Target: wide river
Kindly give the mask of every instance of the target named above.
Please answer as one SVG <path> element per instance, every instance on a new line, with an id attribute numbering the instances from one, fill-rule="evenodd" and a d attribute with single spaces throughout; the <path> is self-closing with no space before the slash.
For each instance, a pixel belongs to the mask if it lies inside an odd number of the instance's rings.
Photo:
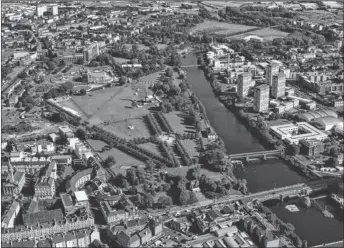
<path id="1" fill-rule="evenodd" d="M 248 152 L 260 151 L 265 149 L 243 124 L 237 119 L 235 115 L 226 108 L 215 96 L 209 83 L 204 76 L 203 71 L 195 67 L 186 67 L 188 83 L 193 91 L 205 106 L 208 119 L 218 135 L 223 139 L 229 154 Z M 285 208 L 285 204 L 297 204 L 298 199 L 294 199 L 282 204 L 277 204 L 273 201 L 265 203 L 285 222 L 291 222 L 296 228 L 295 232 L 303 238 L 308 240 L 308 245 L 318 245 L 322 243 L 337 241 L 343 239 L 343 225 L 342 218 L 335 214 L 335 218 L 332 219 L 324 217 L 320 211 L 312 208 L 306 209 L 300 208 L 300 212 L 294 213 L 288 212 Z M 279 159 L 272 159 L 264 161 L 257 161 L 246 163 L 244 170 L 238 167 L 234 172 L 238 178 L 243 178 L 247 179 L 249 191 L 253 192 L 262 191 L 276 187 L 280 187 L 307 181 L 301 176 L 286 165 Z M 193 65 L 197 64 L 197 57 L 193 54 L 189 54 L 183 61 L 183 65 Z M 321 199 L 319 204 L 328 206 L 328 210 L 335 213 L 337 208 L 330 208 L 330 204 Z"/>
<path id="2" fill-rule="evenodd" d="M 265 150 L 264 147 L 236 117 L 233 113 L 226 108 L 217 98 L 213 92 L 210 84 L 206 79 L 202 71 L 197 67 L 186 67 L 188 83 L 193 91 L 205 106 L 208 119 L 218 135 L 222 138 L 226 146 L 228 154 L 232 154 L 248 152 L 253 152 Z M 263 191 L 275 187 L 280 187 L 295 184 L 307 180 L 292 170 L 281 161 L 277 159 L 264 161 L 257 161 L 246 164 L 244 169 L 239 167 L 235 169 L 235 175 L 239 178 L 245 178 L 248 183 L 248 187 L 251 192 Z M 197 57 L 193 54 L 189 54 L 183 60 L 183 65 L 193 65 L 197 64 Z"/>

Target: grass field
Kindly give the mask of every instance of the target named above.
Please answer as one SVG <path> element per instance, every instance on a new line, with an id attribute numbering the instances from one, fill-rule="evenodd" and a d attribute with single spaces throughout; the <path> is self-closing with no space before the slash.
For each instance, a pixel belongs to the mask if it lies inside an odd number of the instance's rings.
<path id="1" fill-rule="evenodd" d="M 183 113 L 179 111 L 173 111 L 175 112 L 166 113 L 164 114 L 167 120 L 171 125 L 174 132 L 177 133 L 191 132 L 195 132 L 195 131 L 194 127 L 190 125 L 186 125 L 185 120 L 184 116 L 183 118 Z"/>
<path id="2" fill-rule="evenodd" d="M 195 141 L 193 140 L 180 140 L 181 143 L 186 150 L 189 154 L 191 158 L 195 157 L 199 157 L 199 152 L 197 150 L 197 145 Z"/>
<path id="3" fill-rule="evenodd" d="M 153 153 L 158 155 L 161 156 L 161 154 L 157 144 L 153 143 L 144 143 L 146 144 L 141 144 L 137 146 L 139 147 Z"/>
<path id="4" fill-rule="evenodd" d="M 122 138 L 129 139 L 137 138 L 139 137 L 143 137 L 147 138 L 150 137 L 150 132 L 143 119 L 139 118 L 135 118 L 137 119 L 128 119 L 107 125 L 101 125 L 104 129 Z M 134 129 L 129 129 L 129 125 L 134 127 Z"/>
<path id="5" fill-rule="evenodd" d="M 250 32 L 248 32 L 244 34 L 231 37 L 229 38 L 232 39 L 242 39 L 250 35 L 256 35 L 264 39 L 265 40 L 272 40 L 276 38 L 283 38 L 289 35 L 289 33 L 284 32 L 274 29 L 268 28 L 264 28 L 262 29 Z"/>
<path id="6" fill-rule="evenodd" d="M 131 87 L 117 87 L 106 88 L 102 90 L 98 90 L 90 92 L 85 96 L 73 96 L 74 105 L 68 101 L 60 104 L 74 109 L 79 112 L 84 114 L 91 124 L 98 124 L 105 121 L 112 121 L 114 122 L 124 120 L 130 118 L 137 118 L 141 117 L 149 112 L 145 107 L 139 108 L 131 108 L 131 101 L 134 97 L 134 92 Z"/>
<path id="7" fill-rule="evenodd" d="M 228 35 L 242 31 L 245 31 L 256 27 L 254 26 L 249 26 L 237 24 L 233 24 L 220 22 L 214 21 L 203 21 L 205 22 L 199 24 L 195 27 L 190 30 L 190 33 L 194 34 L 201 33 L 205 33 L 221 35 Z"/>
<path id="8" fill-rule="evenodd" d="M 116 173 L 124 173 L 125 175 L 126 168 L 128 168 L 131 166 L 141 165 L 145 164 L 141 161 L 115 148 L 113 148 L 107 151 L 101 152 L 101 149 L 107 144 L 102 141 L 98 140 L 89 139 L 88 142 L 92 147 L 95 151 L 97 151 L 100 157 L 105 160 L 110 155 L 114 157 L 116 162 L 117 163 L 110 168 Z"/>
<path id="9" fill-rule="evenodd" d="M 158 71 L 160 72 L 156 72 L 145 76 L 139 78 L 139 81 L 146 82 L 156 82 L 159 78 L 161 73 L 163 73 L 163 71 Z"/>

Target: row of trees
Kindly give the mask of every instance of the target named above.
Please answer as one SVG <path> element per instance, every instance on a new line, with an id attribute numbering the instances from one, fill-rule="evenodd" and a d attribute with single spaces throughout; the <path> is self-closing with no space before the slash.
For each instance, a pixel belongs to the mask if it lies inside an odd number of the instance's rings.
<path id="1" fill-rule="evenodd" d="M 146 119 L 154 134 L 155 135 L 161 135 L 162 133 L 162 131 L 154 116 L 150 113 L 146 116 Z"/>
<path id="2" fill-rule="evenodd" d="M 172 132 L 173 134 L 173 130 L 172 127 L 169 122 L 168 122 L 166 118 L 163 114 L 164 113 L 159 112 L 155 115 L 158 117 L 158 120 L 162 126 L 167 132 L 171 134 Z"/>
<path id="3" fill-rule="evenodd" d="M 189 154 L 181 143 L 179 139 L 176 139 L 175 142 L 175 147 L 177 152 L 180 156 L 184 165 L 188 166 L 192 164 L 193 162 Z"/>
<path id="4" fill-rule="evenodd" d="M 163 153 L 164 154 L 165 154 L 170 162 L 169 164 L 173 165 L 173 167 L 180 167 L 180 163 L 179 162 L 175 156 L 172 150 L 169 145 L 165 142 L 161 141 L 160 143 L 160 147 Z"/>

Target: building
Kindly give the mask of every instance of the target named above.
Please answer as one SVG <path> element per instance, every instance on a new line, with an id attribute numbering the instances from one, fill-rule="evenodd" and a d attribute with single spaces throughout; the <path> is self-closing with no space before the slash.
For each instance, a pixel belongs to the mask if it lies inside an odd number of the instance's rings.
<path id="1" fill-rule="evenodd" d="M 28 226 L 33 226 L 37 224 L 42 224 L 47 223 L 53 221 L 63 220 L 64 216 L 62 210 L 60 209 L 56 209 L 52 210 L 45 210 L 41 211 L 33 212 L 26 213 L 22 215 L 23 221 L 24 224 Z"/>
<path id="2" fill-rule="evenodd" d="M 279 65 L 276 63 L 272 63 L 266 66 L 266 85 L 267 83 L 270 87 L 271 85 L 273 80 L 273 76 L 278 74 L 279 70 Z"/>
<path id="3" fill-rule="evenodd" d="M 65 215 L 73 214 L 75 212 L 76 208 L 74 207 L 75 205 L 72 198 L 69 194 L 64 193 L 60 193 L 60 196 L 64 211 Z"/>
<path id="4" fill-rule="evenodd" d="M 104 71 L 98 72 L 91 72 L 88 70 L 85 76 L 88 83 L 92 83 L 105 84 L 111 83 L 113 80 L 113 79 L 108 73 Z"/>
<path id="5" fill-rule="evenodd" d="M 55 155 L 51 157 L 51 161 L 53 161 L 57 163 L 57 165 L 71 165 L 72 163 L 72 156 L 70 155 Z"/>
<path id="6" fill-rule="evenodd" d="M 237 82 L 238 86 L 237 90 L 239 98 L 242 100 L 248 95 L 249 89 L 252 85 L 252 77 L 250 72 L 245 72 L 243 73 L 238 75 L 238 80 Z"/>
<path id="7" fill-rule="evenodd" d="M 161 220 L 157 218 L 152 218 L 151 220 L 150 218 L 149 225 L 150 226 L 152 233 L 152 235 L 155 236 L 159 235 L 163 230 L 163 224 Z"/>
<path id="8" fill-rule="evenodd" d="M 319 118 L 329 116 L 336 118 L 338 118 L 338 114 L 335 112 L 331 110 L 318 110 L 316 111 L 311 111 L 304 113 L 303 113 L 299 115 L 298 116 L 299 119 L 306 122 L 310 122 L 317 118 Z"/>
<path id="9" fill-rule="evenodd" d="M 236 226 L 232 226 L 228 227 L 219 229 L 214 232 L 217 237 L 221 237 L 227 235 L 227 236 L 235 234 L 239 231 L 238 230 Z M 231 245 L 230 247 L 232 247 Z"/>
<path id="10" fill-rule="evenodd" d="M 343 120 L 341 119 L 330 116 L 326 116 L 324 117 L 316 118 L 312 120 L 312 124 L 316 127 L 321 130 L 325 130 L 326 131 L 330 130 L 334 127 L 339 123 L 343 123 Z"/>
<path id="11" fill-rule="evenodd" d="M 99 45 L 98 43 L 93 43 L 84 49 L 83 54 L 84 63 L 87 63 L 91 61 L 92 59 L 100 54 Z"/>
<path id="12" fill-rule="evenodd" d="M 14 170 L 10 162 L 8 165 L 8 175 L 5 181 L 2 185 L 2 191 L 3 195 L 12 195 L 10 196 L 16 195 L 20 193 L 25 183 L 25 172 L 16 171 L 14 174 Z"/>
<path id="13" fill-rule="evenodd" d="M 89 228 L 94 226 L 94 219 L 92 214 L 89 210 L 84 211 L 80 211 L 76 214 L 69 216 L 64 217 L 61 209 L 55 209 L 57 210 L 42 211 L 23 215 L 24 225 L 18 227 L 14 229 L 2 229 L 2 242 L 4 242 L 39 239 L 43 239 L 59 233 L 65 233 L 82 229 Z M 57 211 L 55 213 L 49 211 Z"/>
<path id="14" fill-rule="evenodd" d="M 55 181 L 53 178 L 44 176 L 37 181 L 34 187 L 35 192 L 35 196 L 38 198 L 45 199 L 52 199 L 54 196 L 56 191 L 55 186 Z"/>
<path id="15" fill-rule="evenodd" d="M 253 107 L 254 111 L 259 112 L 266 112 L 269 108 L 269 86 L 265 84 L 263 84 L 254 88 L 254 103 Z"/>
<path id="16" fill-rule="evenodd" d="M 319 157 L 322 152 L 324 152 L 324 143 L 319 141 L 311 140 L 300 140 L 301 148 L 300 150 L 302 154 L 312 157 Z"/>
<path id="17" fill-rule="evenodd" d="M 285 91 L 286 79 L 285 74 L 281 72 L 277 75 L 273 75 L 271 91 L 271 96 L 276 99 L 285 95 Z"/>
<path id="18" fill-rule="evenodd" d="M 181 217 L 183 218 L 175 218 L 169 222 L 169 227 L 174 230 L 187 233 L 188 231 L 191 226 L 191 224 L 186 217 Z"/>
<path id="19" fill-rule="evenodd" d="M 278 238 L 272 238 L 274 239 L 267 240 L 266 247 L 269 248 L 280 247 L 280 239 Z"/>
<path id="20" fill-rule="evenodd" d="M 270 132 L 274 135 L 282 140 L 284 140 L 289 144 L 298 144 L 300 140 L 315 140 L 322 141 L 326 139 L 327 139 L 328 135 L 309 124 L 305 122 L 299 122 L 295 124 L 286 124 L 274 126 L 270 127 Z"/>
<path id="21" fill-rule="evenodd" d="M 87 181 L 90 181 L 92 177 L 93 169 L 94 168 L 89 168 L 78 172 L 69 179 L 66 184 L 66 191 L 69 192 L 73 192 L 83 187 Z"/>
<path id="22" fill-rule="evenodd" d="M 104 217 L 108 224 L 114 223 L 115 222 L 119 222 L 120 220 L 124 220 L 128 219 L 129 215 L 125 210 L 121 210 L 113 209 L 108 202 L 104 201 L 100 203 L 101 209 L 101 211 Z"/>
<path id="23" fill-rule="evenodd" d="M 152 233 L 150 229 L 148 228 L 149 227 L 145 228 L 139 232 L 138 233 L 138 234 L 140 238 L 140 244 L 142 245 L 150 241 L 152 237 Z"/>
<path id="24" fill-rule="evenodd" d="M 67 126 L 60 126 L 59 128 L 59 132 L 61 136 L 62 137 L 66 139 L 72 137 L 74 137 L 73 131 Z"/>
<path id="25" fill-rule="evenodd" d="M 85 208 L 83 207 L 88 208 L 89 206 L 89 199 L 84 190 L 80 190 L 82 191 L 76 191 L 74 192 L 75 200 L 75 207 L 78 208 Z"/>
<path id="26" fill-rule="evenodd" d="M 137 233 L 132 235 L 125 233 L 127 232 L 122 231 L 118 233 L 116 237 L 118 243 L 123 247 L 139 247 L 140 245 L 140 238 Z"/>
<path id="27" fill-rule="evenodd" d="M 36 13 L 38 17 L 43 17 L 43 15 L 47 10 L 47 6 L 45 5 L 40 5 L 42 6 L 37 6 L 36 9 Z"/>
<path id="28" fill-rule="evenodd" d="M 6 209 L 3 215 L 2 214 L 1 227 L 4 228 L 13 228 L 14 226 L 14 221 L 18 214 L 19 214 L 20 208 L 20 204 L 18 201 L 14 200 L 11 205 L 9 209 L 6 212 Z"/>

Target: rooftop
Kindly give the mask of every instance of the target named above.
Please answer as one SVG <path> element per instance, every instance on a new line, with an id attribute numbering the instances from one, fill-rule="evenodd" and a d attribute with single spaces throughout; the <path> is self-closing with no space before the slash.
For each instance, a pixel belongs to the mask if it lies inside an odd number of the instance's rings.
<path id="1" fill-rule="evenodd" d="M 87 201 L 89 200 L 87 194 L 86 196 L 86 192 L 83 190 L 79 191 L 75 191 L 74 193 L 76 198 L 76 201 L 80 202 L 83 201 Z"/>

